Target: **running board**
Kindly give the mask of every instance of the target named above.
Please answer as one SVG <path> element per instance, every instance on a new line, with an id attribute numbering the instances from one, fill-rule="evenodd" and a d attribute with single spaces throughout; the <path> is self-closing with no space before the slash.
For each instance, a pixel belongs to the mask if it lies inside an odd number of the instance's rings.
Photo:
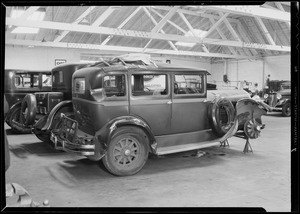
<path id="1" fill-rule="evenodd" d="M 163 155 L 168 154 L 181 152 L 194 150 L 203 148 L 208 147 L 219 145 L 220 145 L 220 142 L 218 141 L 216 142 L 209 142 L 186 144 L 174 146 L 164 147 L 158 147 L 156 151 L 156 154 L 159 155 Z"/>

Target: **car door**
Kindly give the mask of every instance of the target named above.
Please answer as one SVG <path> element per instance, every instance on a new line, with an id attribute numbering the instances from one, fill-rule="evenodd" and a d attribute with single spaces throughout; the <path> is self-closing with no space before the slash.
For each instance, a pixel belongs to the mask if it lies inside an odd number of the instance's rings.
<path id="1" fill-rule="evenodd" d="M 172 98 L 172 109 L 171 130 L 172 134 L 186 133 L 191 132 L 196 132 L 209 129 L 208 115 L 208 111 L 206 99 L 206 75 L 199 73 L 193 73 L 184 72 L 180 73 L 172 73 L 172 88 L 173 93 Z"/>
<path id="2" fill-rule="evenodd" d="M 139 72 L 134 72 L 129 75 L 129 81 L 131 85 L 130 90 L 130 114 L 137 116 L 143 119 L 150 127 L 152 131 L 155 136 L 169 134 L 171 130 L 170 119 L 171 121 L 171 104 L 170 81 L 170 76 L 167 72 L 165 73 L 154 71 L 137 71 Z"/>

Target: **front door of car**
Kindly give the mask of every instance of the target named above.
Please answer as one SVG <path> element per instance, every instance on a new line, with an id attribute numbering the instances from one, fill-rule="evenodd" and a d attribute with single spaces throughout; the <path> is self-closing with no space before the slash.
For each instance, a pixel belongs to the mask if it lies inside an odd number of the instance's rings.
<path id="1" fill-rule="evenodd" d="M 129 78 L 130 86 L 130 114 L 137 116 L 141 118 L 148 123 L 152 131 L 155 136 L 169 134 L 171 130 L 171 105 L 170 80 L 170 76 L 168 73 L 154 72 L 143 72 L 139 71 L 131 74 Z"/>
<path id="2" fill-rule="evenodd" d="M 172 77 L 173 92 L 172 101 L 172 109 L 171 130 L 172 134 L 176 134 L 194 132 L 205 130 L 209 128 L 208 116 L 208 111 L 206 99 L 206 93 L 205 80 L 206 76 L 204 74 L 186 73 L 175 73 Z"/>

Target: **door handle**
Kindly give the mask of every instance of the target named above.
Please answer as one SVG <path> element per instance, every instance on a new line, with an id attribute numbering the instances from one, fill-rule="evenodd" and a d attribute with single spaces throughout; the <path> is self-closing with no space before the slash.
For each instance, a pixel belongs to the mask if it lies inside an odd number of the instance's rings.
<path id="1" fill-rule="evenodd" d="M 172 101 L 168 101 L 167 104 L 172 104 Z"/>

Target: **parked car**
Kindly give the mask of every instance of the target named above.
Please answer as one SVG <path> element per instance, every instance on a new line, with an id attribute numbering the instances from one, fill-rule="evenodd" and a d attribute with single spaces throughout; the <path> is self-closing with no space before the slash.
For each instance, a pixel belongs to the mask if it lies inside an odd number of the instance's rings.
<path id="1" fill-rule="evenodd" d="M 32 129 L 28 128 L 19 129 L 15 122 L 20 122 L 20 105 L 24 97 L 29 93 L 42 92 L 51 91 L 51 71 L 40 71 L 26 70 L 10 69 L 6 69 L 5 72 L 4 91 L 5 99 L 7 100 L 8 106 L 10 110 L 7 112 L 5 120 L 8 125 L 16 132 L 26 133 L 30 133 Z"/>
<path id="2" fill-rule="evenodd" d="M 264 103 L 268 105 L 267 108 L 271 111 L 281 111 L 283 116 L 287 117 L 291 116 L 291 82 L 289 81 L 285 81 L 271 80 L 273 81 L 269 81 L 269 87 L 265 89 L 264 96 Z"/>
<path id="3" fill-rule="evenodd" d="M 50 141 L 50 134 L 49 129 L 57 124 L 57 115 L 62 112 L 71 114 L 72 110 L 71 97 L 72 80 L 71 79 L 74 71 L 87 65 L 87 63 L 66 63 L 55 67 L 48 74 L 52 84 L 47 89 L 49 90 L 27 90 L 23 98 L 18 100 L 13 107 L 11 107 L 6 120 L 11 126 L 14 131 L 20 133 L 29 133 L 34 132 L 39 139 L 43 141 Z"/>
<path id="4" fill-rule="evenodd" d="M 230 94 L 216 90 L 207 91 L 207 70 L 178 67 L 167 64 L 153 64 L 149 59 L 137 58 L 135 62 L 131 57 L 122 56 L 109 61 L 102 61 L 97 65 L 77 70 L 73 75 L 73 88 L 72 101 L 75 117 L 71 118 L 63 114 L 61 116 L 61 122 L 57 129 L 52 129 L 51 139 L 56 148 L 79 155 L 85 156 L 94 161 L 102 160 L 103 164 L 110 173 L 120 176 L 135 174 L 142 169 L 148 157 L 149 152 L 157 155 L 161 155 L 197 149 L 219 144 L 235 134 L 239 130 L 245 131 L 249 138 L 257 138 L 262 128 L 261 115 L 265 113 L 259 106 L 257 102 L 250 98 L 249 94 L 242 90 L 235 90 Z"/>

